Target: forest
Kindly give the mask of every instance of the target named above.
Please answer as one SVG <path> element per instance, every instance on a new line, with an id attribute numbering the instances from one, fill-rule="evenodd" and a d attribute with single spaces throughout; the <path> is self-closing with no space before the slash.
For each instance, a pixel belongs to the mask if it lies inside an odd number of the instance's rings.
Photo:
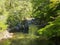
<path id="1" fill-rule="evenodd" d="M 60 45 L 60 0 L 0 0 L 0 45 Z"/>

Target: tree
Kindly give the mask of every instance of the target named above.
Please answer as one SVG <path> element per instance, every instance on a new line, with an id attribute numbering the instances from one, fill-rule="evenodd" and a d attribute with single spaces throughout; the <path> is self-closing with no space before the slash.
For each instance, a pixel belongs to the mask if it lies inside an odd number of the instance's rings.
<path id="1" fill-rule="evenodd" d="M 0 2 L 0 17 L 5 18 L 1 20 L 0 18 L 0 22 L 1 26 L 0 24 L 1 27 L 5 27 L 5 28 L 8 27 L 6 28 L 10 27 L 13 28 L 17 25 L 21 23 L 25 16 L 26 17 L 30 17 L 30 16 L 32 12 L 32 2 L 31 4 L 30 0 L 6 0 L 2 1 L 2 0 Z M 2 29 L 4 30 L 6 29 Z M 2 22 L 2 20 L 3 20 L 3 21 Z M 3 26 L 3 25 L 4 25 L 5 26 Z M 7 25 L 9 26 L 6 26 Z"/>
<path id="2" fill-rule="evenodd" d="M 37 20 L 38 20 L 37 24 L 42 25 L 39 27 L 44 27 L 46 25 L 50 22 L 54 21 L 58 15 L 57 12 L 59 9 L 58 7 L 60 7 L 60 2 L 58 1 L 54 1 L 46 0 L 40 1 L 42 0 L 36 0 L 38 1 L 33 0 L 32 4 L 33 2 L 33 9 L 34 7 L 33 12 L 33 17 Z M 42 3 L 39 3 L 40 2 Z"/>
<path id="3" fill-rule="evenodd" d="M 2 0 L 0 2 L 0 31 L 3 31 L 7 29 L 8 25 L 7 23 L 6 25 L 8 14 L 8 13 L 5 8 L 5 1 L 7 0 L 2 1 Z"/>
<path id="4" fill-rule="evenodd" d="M 7 10 L 9 13 L 8 19 L 7 22 L 10 28 L 10 29 L 14 29 L 19 23 L 19 25 L 22 23 L 22 19 L 23 21 L 25 16 L 27 18 L 28 16 L 29 18 L 32 12 L 32 5 L 30 1 L 31 0 L 26 1 L 28 0 L 21 0 L 23 1 L 19 0 L 9 0 L 5 2 L 6 6 L 5 6 Z M 20 28 L 19 26 L 17 27 Z"/>

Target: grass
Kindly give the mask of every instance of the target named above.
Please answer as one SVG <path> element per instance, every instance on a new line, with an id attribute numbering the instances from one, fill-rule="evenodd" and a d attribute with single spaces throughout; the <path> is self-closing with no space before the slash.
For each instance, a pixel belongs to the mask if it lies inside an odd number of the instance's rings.
<path id="1" fill-rule="evenodd" d="M 14 34 L 13 38 L 8 39 L 4 39 L 0 41 L 0 45 L 48 45 L 48 43 L 51 43 L 47 40 L 39 38 L 39 36 L 27 34 L 19 33 L 14 33 Z"/>
<path id="2" fill-rule="evenodd" d="M 34 44 L 35 45 L 34 40 L 38 38 L 34 35 L 32 36 L 27 34 L 19 33 L 15 33 L 13 37 L 14 38 L 8 39 L 4 39 L 0 41 L 0 45 L 30 45 Z"/>

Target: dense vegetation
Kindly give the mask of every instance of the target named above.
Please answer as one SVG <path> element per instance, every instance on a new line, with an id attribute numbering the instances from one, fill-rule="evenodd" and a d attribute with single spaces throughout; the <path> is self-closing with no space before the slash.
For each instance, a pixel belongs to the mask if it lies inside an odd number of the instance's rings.
<path id="1" fill-rule="evenodd" d="M 0 45 L 60 45 L 59 41 L 60 43 L 60 38 L 59 40 L 60 36 L 60 0 L 3 0 L 5 1 L 1 0 L 0 3 L 0 32 L 2 32 L 6 30 L 10 31 L 14 33 L 13 38 L 5 40 L 0 41 Z"/>

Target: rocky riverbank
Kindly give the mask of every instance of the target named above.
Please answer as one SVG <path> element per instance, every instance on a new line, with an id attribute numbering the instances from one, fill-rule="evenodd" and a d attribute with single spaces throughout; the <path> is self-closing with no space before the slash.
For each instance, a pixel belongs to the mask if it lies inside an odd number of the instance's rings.
<path id="1" fill-rule="evenodd" d="M 4 39 L 11 38 L 13 37 L 13 33 L 10 33 L 6 30 L 2 32 L 0 32 L 0 40 Z"/>

